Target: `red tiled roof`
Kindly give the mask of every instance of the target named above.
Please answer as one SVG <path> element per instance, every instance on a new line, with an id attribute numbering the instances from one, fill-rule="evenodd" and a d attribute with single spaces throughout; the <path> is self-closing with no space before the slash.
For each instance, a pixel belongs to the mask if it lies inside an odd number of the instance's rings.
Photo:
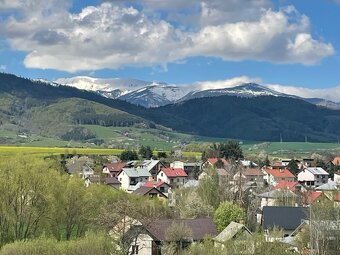
<path id="1" fill-rule="evenodd" d="M 223 158 L 208 158 L 207 160 L 210 164 L 214 165 L 219 161 L 217 160 L 221 160 L 225 166 L 226 165 L 228 164 L 228 161 Z"/>
<path id="2" fill-rule="evenodd" d="M 179 168 L 162 168 L 162 170 L 168 178 L 169 177 L 187 177 L 187 175 L 185 171 L 183 170 L 185 169 Z"/>
<path id="3" fill-rule="evenodd" d="M 295 191 L 295 186 L 300 183 L 296 182 L 292 182 L 284 181 L 279 181 L 277 185 L 273 188 L 276 189 L 287 189 L 291 191 Z"/>
<path id="4" fill-rule="evenodd" d="M 164 182 L 148 181 L 142 186 L 147 187 L 151 187 L 149 188 L 154 187 L 156 187 L 157 188 L 164 184 L 168 185 L 168 184 Z"/>
<path id="5" fill-rule="evenodd" d="M 340 166 L 340 156 L 336 157 L 332 160 L 333 165 L 338 166 Z"/>
<path id="6" fill-rule="evenodd" d="M 248 168 L 250 169 L 246 169 L 243 174 L 245 176 L 262 176 L 264 175 L 261 170 L 254 168 Z"/>
<path id="7" fill-rule="evenodd" d="M 335 199 L 333 200 L 340 202 L 340 193 L 335 195 Z"/>
<path id="8" fill-rule="evenodd" d="M 104 165 L 104 167 L 107 167 L 110 172 L 119 172 L 122 168 L 126 166 L 126 163 L 120 162 L 116 163 L 109 163 Z"/>
<path id="9" fill-rule="evenodd" d="M 283 169 L 279 170 L 275 169 L 267 169 L 269 168 L 265 169 L 266 172 L 271 175 L 277 178 L 291 178 L 296 177 L 287 169 Z"/>
<path id="10" fill-rule="evenodd" d="M 304 204 L 310 204 L 317 200 L 320 196 L 323 193 L 319 191 L 306 191 L 308 192 L 304 192 L 302 196 L 303 200 L 302 198 Z"/>

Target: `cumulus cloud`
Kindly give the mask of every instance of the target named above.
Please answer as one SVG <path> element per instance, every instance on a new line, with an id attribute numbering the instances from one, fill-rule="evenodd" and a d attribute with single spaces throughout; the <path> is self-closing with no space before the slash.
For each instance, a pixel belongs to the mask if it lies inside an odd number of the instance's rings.
<path id="1" fill-rule="evenodd" d="M 278 84 L 267 84 L 266 86 L 276 91 L 287 94 L 296 95 L 305 98 L 322 98 L 333 101 L 338 102 L 340 102 L 340 86 L 330 88 L 318 89 L 313 89 L 301 87 L 293 86 L 286 86 Z"/>
<path id="2" fill-rule="evenodd" d="M 325 57 L 334 54 L 334 49 L 332 45 L 312 37 L 310 33 L 309 18 L 301 14 L 292 6 L 275 11 L 269 8 L 270 4 L 267 0 L 222 0 L 200 1 L 191 0 L 185 1 L 176 0 L 170 1 L 144 0 L 136 1 L 142 4 L 142 9 L 131 6 L 131 1 L 114 0 L 106 1 L 97 6 L 89 6 L 76 13 L 68 12 L 69 1 L 63 0 L 1 0 L 4 4 L 2 10 L 13 8 L 19 10 L 23 14 L 10 17 L 0 24 L 0 33 L 9 43 L 13 49 L 27 52 L 24 62 L 26 67 L 35 68 L 49 68 L 73 72 L 84 70 L 95 70 L 105 68 L 114 69 L 124 66 L 146 66 L 165 65 L 170 62 L 180 61 L 192 56 L 214 57 L 229 61 L 255 60 L 279 63 L 299 63 L 307 65 L 316 64 Z M 177 13 L 184 13 L 188 20 L 195 20 L 196 27 L 192 27 L 185 22 L 178 24 L 173 23 L 172 16 Z M 169 15 L 164 18 L 155 14 L 152 10 L 165 10 Z M 196 5 L 195 12 L 179 11 Z"/>
<path id="3" fill-rule="evenodd" d="M 4 71 L 8 68 L 7 67 L 6 65 L 0 65 L 0 71 Z"/>

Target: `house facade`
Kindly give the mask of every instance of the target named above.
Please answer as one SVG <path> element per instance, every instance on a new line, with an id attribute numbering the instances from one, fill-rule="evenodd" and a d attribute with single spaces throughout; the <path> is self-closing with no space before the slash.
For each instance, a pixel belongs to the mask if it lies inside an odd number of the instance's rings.
<path id="1" fill-rule="evenodd" d="M 328 182 L 328 177 L 329 175 L 323 168 L 319 167 L 309 167 L 304 169 L 298 173 L 298 180 L 299 182 L 304 184 L 307 187 L 318 187 Z"/>
<path id="2" fill-rule="evenodd" d="M 121 184 L 121 188 L 125 191 L 131 192 L 135 190 L 139 187 L 138 184 L 140 184 L 147 181 L 151 175 L 147 169 L 141 168 L 123 168 L 120 172 L 117 177 L 118 180 Z"/>
<path id="3" fill-rule="evenodd" d="M 158 173 L 157 177 L 157 181 L 168 183 L 172 188 L 183 186 L 187 181 L 187 175 L 184 169 L 178 168 L 162 168 L 162 170 Z"/>
<path id="4" fill-rule="evenodd" d="M 296 178 L 288 169 L 284 168 L 275 169 L 273 168 L 263 168 L 264 177 L 263 177 L 266 182 L 271 186 L 276 186 L 280 181 L 293 182 L 297 179 Z"/>

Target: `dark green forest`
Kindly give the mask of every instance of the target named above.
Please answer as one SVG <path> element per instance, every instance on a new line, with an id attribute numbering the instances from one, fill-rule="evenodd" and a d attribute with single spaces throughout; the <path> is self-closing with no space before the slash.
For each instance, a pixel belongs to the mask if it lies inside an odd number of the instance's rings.
<path id="1" fill-rule="evenodd" d="M 194 99 L 176 104 L 150 109 L 130 104 L 124 101 L 105 98 L 98 94 L 66 86 L 54 86 L 39 82 L 35 82 L 9 74 L 0 73 L 0 127 L 5 125 L 23 132 L 40 134 L 45 136 L 58 137 L 66 140 L 71 139 L 82 139 L 93 138 L 93 135 L 83 129 L 80 135 L 73 131 L 78 124 L 85 124 L 107 126 L 132 126 L 143 123 L 145 127 L 154 127 L 156 123 L 170 128 L 174 130 L 202 136 L 219 137 L 257 141 L 277 141 L 281 138 L 285 141 L 302 141 L 306 140 L 316 142 L 337 142 L 340 138 L 340 111 L 331 110 L 313 105 L 302 100 L 290 98 L 266 96 L 250 98 L 227 96 Z"/>

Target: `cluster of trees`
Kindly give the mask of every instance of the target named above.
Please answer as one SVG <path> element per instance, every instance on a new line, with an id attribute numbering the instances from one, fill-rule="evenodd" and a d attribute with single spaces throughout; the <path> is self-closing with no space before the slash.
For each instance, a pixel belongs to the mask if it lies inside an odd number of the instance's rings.
<path id="1" fill-rule="evenodd" d="M 152 219 L 166 215 L 170 218 L 171 214 L 167 206 L 157 200 L 151 200 L 145 197 L 131 195 L 124 192 L 115 190 L 105 185 L 92 185 L 86 189 L 83 180 L 59 171 L 54 160 L 44 160 L 31 156 L 17 155 L 8 157 L 0 162 L 0 247 L 4 246 L 0 253 L 9 254 L 33 254 L 33 253 L 13 253 L 16 248 L 23 245 L 20 241 L 36 240 L 32 243 L 26 245 L 27 249 L 34 246 L 34 242 L 40 242 L 37 238 L 48 241 L 56 250 L 65 249 L 76 250 L 88 241 L 81 241 L 95 238 L 86 237 L 86 233 L 106 233 L 124 217 L 132 217 L 139 220 Z M 34 254 L 78 254 L 77 252 L 43 253 L 43 247 L 41 253 L 35 252 Z M 79 240 L 79 242 L 69 242 L 61 244 L 55 242 L 63 242 L 71 240 Z M 106 243 L 105 235 L 101 234 L 103 238 L 101 242 Z M 97 244 L 93 246 L 99 249 L 101 245 Z M 5 245 L 13 242 L 17 242 L 11 245 Z M 89 244 L 97 241 L 93 239 Z M 94 254 L 108 254 L 99 252 Z"/>
<path id="2" fill-rule="evenodd" d="M 234 140 L 230 140 L 225 143 L 218 143 L 220 144 L 215 143 L 211 146 L 202 152 L 202 159 L 212 158 L 213 157 L 229 159 L 230 160 L 235 161 L 243 158 L 243 152 L 238 142 Z"/>
<path id="3" fill-rule="evenodd" d="M 154 159 L 158 158 L 159 159 L 163 158 L 167 158 L 167 153 L 162 151 L 157 152 L 157 154 L 156 156 L 150 146 L 146 146 L 142 145 L 139 149 L 138 152 L 134 150 L 130 150 L 128 149 L 123 151 L 120 156 L 120 159 L 123 161 L 138 160 L 139 158 L 144 159 L 149 159 L 153 158 Z"/>

